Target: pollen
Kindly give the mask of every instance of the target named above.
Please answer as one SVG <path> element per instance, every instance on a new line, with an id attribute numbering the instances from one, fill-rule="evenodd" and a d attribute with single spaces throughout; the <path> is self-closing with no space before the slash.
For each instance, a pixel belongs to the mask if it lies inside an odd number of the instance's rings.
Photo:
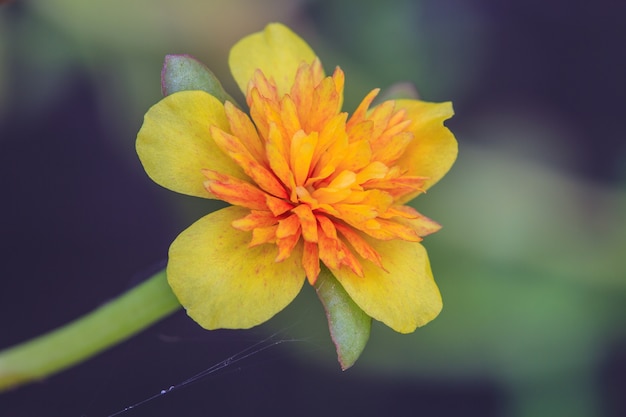
<path id="1" fill-rule="evenodd" d="M 423 217 L 411 207 L 397 203 L 402 197 L 422 190 L 426 177 L 409 176 L 397 163 L 415 137 L 408 129 L 410 123 L 404 110 L 398 109 L 392 100 L 369 109 L 379 90 L 370 91 L 351 116 L 341 111 L 344 85 L 344 73 L 338 67 L 331 76 L 325 76 L 320 62 L 317 58 L 310 64 L 302 63 L 297 70 L 291 90 L 286 94 L 280 95 L 274 81 L 257 70 L 248 86 L 246 98 L 250 111 L 250 117 L 228 101 L 224 105 L 230 128 L 229 132 L 213 125 L 211 133 L 219 148 L 233 160 L 250 179 L 243 180 L 210 170 L 203 170 L 206 190 L 226 202 L 249 209 L 249 214 L 233 222 L 232 226 L 239 230 L 251 232 L 250 246 L 272 244 L 277 246 L 277 263 L 289 258 L 297 245 L 303 245 L 302 264 L 309 282 L 314 284 L 320 271 L 320 261 L 331 269 L 348 268 L 358 276 L 363 276 L 363 262 L 371 262 L 384 270 L 384 260 L 368 242 L 372 239 L 386 240 L 399 239 L 414 242 L 420 241 L 424 231 L 415 220 Z"/>

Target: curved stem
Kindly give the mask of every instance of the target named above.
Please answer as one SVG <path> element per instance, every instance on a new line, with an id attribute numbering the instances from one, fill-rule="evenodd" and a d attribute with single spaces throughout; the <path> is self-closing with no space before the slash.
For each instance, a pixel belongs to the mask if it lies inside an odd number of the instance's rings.
<path id="1" fill-rule="evenodd" d="M 38 380 L 77 364 L 102 351 L 124 340 L 170 314 L 181 307 L 167 283 L 165 271 L 161 271 L 139 285 L 90 313 L 60 328 L 0 352 L 0 391 L 30 382 Z"/>

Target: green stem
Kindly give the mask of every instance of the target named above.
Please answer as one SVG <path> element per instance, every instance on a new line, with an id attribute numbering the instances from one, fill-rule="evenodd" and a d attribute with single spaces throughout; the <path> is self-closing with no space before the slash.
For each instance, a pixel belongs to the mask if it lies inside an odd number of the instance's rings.
<path id="1" fill-rule="evenodd" d="M 141 284 L 92 312 L 58 329 L 0 352 L 0 391 L 44 378 L 74 365 L 124 340 L 177 310 L 181 306 L 167 283 L 165 271 L 161 271 Z"/>

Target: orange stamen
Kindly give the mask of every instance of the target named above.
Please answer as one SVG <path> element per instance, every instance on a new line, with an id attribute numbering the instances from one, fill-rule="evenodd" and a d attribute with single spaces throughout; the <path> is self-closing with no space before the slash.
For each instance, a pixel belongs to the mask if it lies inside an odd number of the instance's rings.
<path id="1" fill-rule="evenodd" d="M 380 90 L 373 90 L 364 98 L 350 118 L 340 111 L 343 99 L 344 74 L 338 67 L 330 77 L 324 77 L 321 63 L 316 59 L 310 64 L 300 65 L 289 93 L 280 97 L 273 81 L 257 70 L 249 84 L 246 100 L 250 108 L 250 118 L 228 102 L 224 105 L 230 128 L 228 132 L 212 126 L 211 132 L 216 144 L 238 165 L 251 181 L 246 181 L 205 169 L 207 190 L 224 201 L 251 209 L 250 214 L 232 223 L 239 230 L 252 232 L 250 245 L 275 244 L 278 249 L 276 263 L 289 258 L 298 244 L 303 246 L 302 265 L 310 283 L 314 284 L 320 271 L 320 261 L 331 269 L 347 268 L 359 276 L 363 276 L 363 262 L 370 262 L 383 269 L 383 258 L 368 242 L 372 239 L 386 240 L 399 239 L 416 242 L 423 236 L 436 230 L 440 226 L 411 208 L 397 203 L 399 198 L 421 190 L 427 178 L 409 176 L 396 164 L 414 138 L 408 128 L 411 124 L 404 110 L 397 110 L 393 101 L 382 103 L 370 112 L 369 107 Z"/>

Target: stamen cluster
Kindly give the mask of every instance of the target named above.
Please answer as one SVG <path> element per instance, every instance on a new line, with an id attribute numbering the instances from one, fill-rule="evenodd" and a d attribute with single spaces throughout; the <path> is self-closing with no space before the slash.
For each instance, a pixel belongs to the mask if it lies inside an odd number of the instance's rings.
<path id="1" fill-rule="evenodd" d="M 204 170 L 206 191 L 231 204 L 248 208 L 250 214 L 233 222 L 235 229 L 252 232 L 250 246 L 272 243 L 278 247 L 277 263 L 287 259 L 300 241 L 304 246 L 302 264 L 309 282 L 314 283 L 320 271 L 320 260 L 332 270 L 347 267 L 359 276 L 363 276 L 362 260 L 370 261 L 384 269 L 381 257 L 367 241 L 372 238 L 381 240 L 400 239 L 416 242 L 421 240 L 417 219 L 423 217 L 412 208 L 398 203 L 399 198 L 421 189 L 427 177 L 408 176 L 397 163 L 415 136 L 407 129 L 411 123 L 403 109 L 397 110 L 392 100 L 368 110 L 379 90 L 373 90 L 364 98 L 351 117 L 341 110 L 345 75 L 338 67 L 330 77 L 324 76 L 320 61 L 316 59 L 311 64 L 301 63 L 290 92 L 280 95 L 274 82 L 258 70 L 249 84 L 247 95 L 250 117 L 229 102 L 224 105 L 231 131 L 212 126 L 211 133 L 216 143 L 251 179 L 246 181 L 212 170 Z"/>

